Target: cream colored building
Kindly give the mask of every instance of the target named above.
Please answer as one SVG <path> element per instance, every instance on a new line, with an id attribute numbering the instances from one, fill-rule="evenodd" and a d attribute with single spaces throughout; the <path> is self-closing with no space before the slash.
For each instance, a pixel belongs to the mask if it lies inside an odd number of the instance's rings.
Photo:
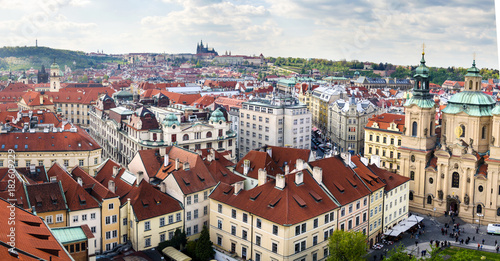
<path id="1" fill-rule="evenodd" d="M 312 91 L 310 98 L 310 108 L 312 116 L 313 125 L 320 129 L 323 133 L 328 134 L 329 112 L 329 108 L 331 103 L 337 101 L 335 100 L 346 98 L 347 94 L 344 86 L 320 86 Z"/>
<path id="2" fill-rule="evenodd" d="M 296 171 L 291 174 L 285 175 L 279 174 L 276 179 L 267 182 L 265 177 L 260 178 L 260 185 L 247 191 L 242 190 L 243 184 L 238 183 L 232 186 L 223 183 L 219 184 L 210 197 L 210 237 L 218 252 L 222 250 L 232 253 L 244 259 L 261 260 L 323 260 L 329 255 L 328 244 L 328 238 L 336 228 L 338 216 L 338 207 L 320 187 L 313 177 L 305 171 Z"/>
<path id="3" fill-rule="evenodd" d="M 253 149 L 261 148 L 265 145 L 291 147 L 305 149 L 309 149 L 311 141 L 311 114 L 304 104 L 300 104 L 295 98 L 289 97 L 274 97 L 270 99 L 263 99 L 244 102 L 240 110 L 239 147 L 240 158 Z"/>
<path id="4" fill-rule="evenodd" d="M 364 157 L 369 158 L 373 155 L 380 157 L 380 162 L 379 166 L 393 172 L 399 172 L 400 166 L 400 153 L 398 149 L 401 145 L 401 135 L 404 129 L 405 115 L 384 113 L 379 115 L 375 115 L 369 119 L 365 127 L 364 126 L 365 134 Z"/>

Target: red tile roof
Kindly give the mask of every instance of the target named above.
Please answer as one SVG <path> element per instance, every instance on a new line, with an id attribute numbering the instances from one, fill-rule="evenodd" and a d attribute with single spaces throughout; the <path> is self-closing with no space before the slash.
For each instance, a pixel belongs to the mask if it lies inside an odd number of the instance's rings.
<path id="1" fill-rule="evenodd" d="M 15 132 L 0 134 L 0 146 L 2 146 L 2 150 L 7 151 L 8 149 L 12 149 L 18 152 L 26 152 L 59 151 L 92 151 L 102 148 L 87 133 L 78 127 L 78 132 L 71 132 L 43 133 L 39 132 L 35 133 L 31 133 L 27 132 L 23 133 Z"/>
<path id="2" fill-rule="evenodd" d="M 83 187 L 91 192 L 88 192 L 99 201 L 101 202 L 105 199 L 114 198 L 119 196 L 109 190 L 107 186 L 105 186 L 97 181 L 96 179 L 91 176 L 80 167 L 76 166 L 71 172 L 73 179 L 82 178 Z"/>
<path id="3" fill-rule="evenodd" d="M 204 95 L 191 103 L 191 106 L 194 106 L 198 108 L 204 108 L 214 103 L 215 99 L 216 98 L 210 95 Z"/>
<path id="4" fill-rule="evenodd" d="M 9 235 L 11 227 L 6 224 L 10 214 L 9 207 L 9 203 L 0 199 L 0 206 L 3 211 L 0 211 L 0 218 L 4 223 L 0 228 L 0 240 L 3 244 L 0 244 L 0 260 L 6 261 L 10 260 L 14 261 L 25 260 L 51 260 L 56 261 L 69 260 L 73 260 L 53 235 L 45 223 L 38 217 L 20 208 L 15 209 L 15 249 L 19 256 L 17 257 L 13 255 L 7 250 L 11 249 L 5 245 L 10 241 Z"/>
<path id="5" fill-rule="evenodd" d="M 372 192 L 384 187 L 385 185 L 380 178 L 376 175 L 366 166 L 361 162 L 360 157 L 361 156 L 355 155 L 351 156 L 351 161 L 357 166 L 353 170 L 361 179 L 365 184 Z"/>
<path id="6" fill-rule="evenodd" d="M 143 150 L 139 150 L 138 153 L 141 160 L 148 176 L 149 177 L 154 177 L 163 164 L 163 157 L 160 156 L 159 151 L 158 149 L 147 149 Z"/>
<path id="7" fill-rule="evenodd" d="M 149 89 L 144 92 L 141 96 L 141 97 L 146 98 L 151 98 L 155 95 L 161 93 L 165 95 L 170 99 L 170 103 L 173 104 L 180 104 L 189 105 L 201 97 L 201 95 L 199 94 L 186 94 L 171 92 L 166 91 L 162 90 L 161 91 L 156 89 Z"/>
<path id="8" fill-rule="evenodd" d="M 221 182 L 209 197 L 213 199 L 239 209 L 243 210 L 270 221 L 282 225 L 291 225 L 299 223 L 333 210 L 338 207 L 322 189 L 314 179 L 304 171 L 303 174 L 303 183 L 300 185 L 295 184 L 296 174 L 291 174 L 285 175 L 285 186 L 282 190 L 275 187 L 275 181 L 273 180 L 247 191 L 241 190 L 238 195 L 234 195 L 234 188 Z"/>
<path id="9" fill-rule="evenodd" d="M 54 211 L 67 210 L 68 208 L 65 197 L 63 193 L 62 186 L 59 181 L 57 182 L 44 183 L 36 184 L 32 184 L 26 185 L 26 191 L 30 206 L 37 212 L 41 213 Z"/>
<path id="10" fill-rule="evenodd" d="M 217 97 L 217 98 L 214 102 L 219 105 L 228 106 L 229 108 L 233 107 L 240 108 L 242 107 L 242 103 L 246 101 L 245 99 L 238 99 L 223 97 Z"/>
<path id="11" fill-rule="evenodd" d="M 385 189 L 386 193 L 387 192 L 409 181 L 410 179 L 409 177 L 405 177 L 388 171 L 384 169 L 379 168 L 375 165 L 371 163 L 368 167 L 386 184 Z"/>
<path id="12" fill-rule="evenodd" d="M 337 157 L 331 157 L 315 161 L 309 163 L 312 168 L 319 167 L 323 169 L 322 181 L 325 186 L 339 203 L 342 205 L 346 205 L 363 197 L 367 196 L 371 193 L 368 188 L 361 183 L 361 180 L 357 177 L 352 169 L 346 166 L 341 158 Z"/>
<path id="13" fill-rule="evenodd" d="M 93 197 L 81 186 L 71 177 L 69 173 L 65 170 L 57 163 L 56 163 L 48 170 L 47 174 L 50 178 L 55 177 L 61 182 L 66 199 L 68 207 L 70 211 L 74 211 L 86 209 L 99 208 L 99 202 Z"/>
<path id="14" fill-rule="evenodd" d="M 243 168 L 245 160 L 250 160 L 250 168 L 247 176 L 258 180 L 258 169 L 264 169 L 267 171 L 267 175 L 274 176 L 278 174 L 284 173 L 273 159 L 269 155 L 267 152 L 252 150 L 245 155 L 236 165 L 235 170 L 236 171 L 241 174 L 244 174 L 244 168 Z"/>
<path id="15" fill-rule="evenodd" d="M 305 162 L 309 162 L 310 153 L 310 149 L 303 149 L 284 147 L 271 146 L 267 146 L 267 148 L 271 148 L 272 154 L 272 158 L 279 167 L 284 168 L 286 162 L 290 167 L 290 171 L 294 169 L 297 159 L 301 159 Z"/>
<path id="16" fill-rule="evenodd" d="M 22 100 L 24 100 L 24 103 L 29 106 L 52 105 L 54 105 L 53 104 L 46 95 L 41 95 L 39 92 L 29 91 L 26 93 L 22 96 Z"/>
<path id="17" fill-rule="evenodd" d="M 107 93 L 110 97 L 115 91 L 112 87 L 96 87 L 94 88 L 68 88 L 62 89 L 58 92 L 45 92 L 45 94 L 51 99 L 53 103 L 73 103 L 77 104 L 90 105 L 94 104 L 101 94 Z"/>
<path id="18" fill-rule="evenodd" d="M 145 181 L 143 180 L 138 187 L 134 185 L 126 197 L 131 199 L 131 204 L 136 217 L 140 221 L 182 210 L 181 203 L 170 196 L 160 191 Z"/>
<path id="19" fill-rule="evenodd" d="M 403 132 L 405 121 L 405 115 L 386 113 L 384 113 L 379 115 L 375 115 L 369 119 L 367 124 L 366 127 L 373 128 L 373 126 L 376 122 L 378 124 L 378 128 L 382 130 L 387 130 L 393 122 L 396 124 L 400 132 Z"/>

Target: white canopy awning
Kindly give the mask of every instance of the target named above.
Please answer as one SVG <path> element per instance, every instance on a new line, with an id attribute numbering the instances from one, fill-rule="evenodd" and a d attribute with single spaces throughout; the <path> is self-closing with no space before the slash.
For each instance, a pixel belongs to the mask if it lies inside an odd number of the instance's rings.
<path id="1" fill-rule="evenodd" d="M 405 232 L 415 225 L 419 222 L 420 222 L 424 219 L 422 217 L 415 215 L 413 215 L 402 221 L 391 229 L 388 230 L 383 234 L 387 236 L 392 236 L 396 237 L 400 235 L 401 233 Z"/>

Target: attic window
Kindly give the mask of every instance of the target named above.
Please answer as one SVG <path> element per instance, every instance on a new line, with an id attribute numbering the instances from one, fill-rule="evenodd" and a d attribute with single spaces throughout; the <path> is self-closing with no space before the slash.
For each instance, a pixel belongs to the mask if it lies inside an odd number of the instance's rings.
<path id="1" fill-rule="evenodd" d="M 159 198 L 155 197 L 154 200 L 157 205 L 159 205 L 161 202 Z"/>
<path id="2" fill-rule="evenodd" d="M 322 201 L 322 197 L 319 195 L 314 191 L 310 191 L 309 193 L 313 198 L 316 202 L 318 202 Z"/>
<path id="3" fill-rule="evenodd" d="M 25 148 L 26 149 L 28 149 L 28 145 L 26 143 Z"/>
<path id="4" fill-rule="evenodd" d="M 339 184 L 334 182 L 335 187 L 342 193 L 343 193 L 345 189 L 344 188 L 344 187 Z"/>
<path id="5" fill-rule="evenodd" d="M 85 205 L 86 204 L 86 200 L 83 194 L 79 194 L 78 197 L 81 205 Z"/>
<path id="6" fill-rule="evenodd" d="M 297 195 L 293 195 L 293 197 L 297 203 L 301 208 L 303 208 L 307 206 L 305 201 Z"/>
<path id="7" fill-rule="evenodd" d="M 201 176 L 199 175 L 201 174 L 197 174 L 197 177 L 201 180 L 199 181 L 203 181 L 202 182 L 206 180 Z"/>
<path id="8" fill-rule="evenodd" d="M 251 201 L 252 200 L 256 200 L 261 193 L 262 191 L 263 190 L 256 192 L 250 196 Z"/>
<path id="9" fill-rule="evenodd" d="M 188 178 L 182 177 L 182 179 L 185 184 L 185 185 L 189 186 L 190 184 L 189 180 L 186 179 Z"/>
<path id="10" fill-rule="evenodd" d="M 148 200 L 146 199 L 141 199 L 142 205 L 145 207 L 147 207 L 149 204 Z"/>
<path id="11" fill-rule="evenodd" d="M 227 176 L 227 173 L 225 173 L 221 171 L 220 170 L 221 175 L 225 177 Z"/>
<path id="12" fill-rule="evenodd" d="M 222 192 L 227 195 L 228 194 L 231 192 L 232 188 L 232 186 L 231 186 L 227 188 Z"/>
<path id="13" fill-rule="evenodd" d="M 346 178 L 351 185 L 355 188 L 357 187 L 357 186 L 356 182 L 350 179 L 351 178 Z"/>
<path id="14" fill-rule="evenodd" d="M 282 198 L 279 196 L 277 197 L 269 203 L 269 207 L 270 207 L 274 208 L 280 200 Z"/>
<path id="15" fill-rule="evenodd" d="M 37 206 L 41 206 L 42 204 L 42 200 L 40 196 L 38 195 L 36 195 L 35 198 L 37 205 Z"/>

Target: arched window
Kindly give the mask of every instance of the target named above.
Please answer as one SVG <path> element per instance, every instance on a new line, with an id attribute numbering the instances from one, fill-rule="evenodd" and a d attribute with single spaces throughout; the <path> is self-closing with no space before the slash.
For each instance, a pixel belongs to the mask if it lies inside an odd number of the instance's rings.
<path id="1" fill-rule="evenodd" d="M 433 134 L 433 122 L 431 119 L 429 131 L 429 136 L 432 136 Z"/>
<path id="2" fill-rule="evenodd" d="M 460 136 L 461 137 L 465 137 L 465 127 L 466 126 L 462 125 L 461 124 L 462 132 Z"/>
<path id="3" fill-rule="evenodd" d="M 427 200 L 427 204 L 432 204 L 432 196 L 430 195 L 428 195 Z"/>
<path id="4" fill-rule="evenodd" d="M 472 90 L 473 86 L 473 83 L 471 79 L 469 82 L 469 90 Z"/>
<path id="5" fill-rule="evenodd" d="M 482 206 L 478 204 L 476 208 L 476 212 L 479 214 L 483 213 L 482 212 Z"/>
<path id="6" fill-rule="evenodd" d="M 413 199 L 413 193 L 411 190 L 409 193 L 409 200 L 412 201 Z"/>
<path id="7" fill-rule="evenodd" d="M 497 211 L 497 216 L 500 216 L 500 208 L 498 208 Z"/>
<path id="8" fill-rule="evenodd" d="M 459 188 L 459 179 L 460 177 L 458 172 L 454 172 L 452 175 L 452 187 L 455 188 Z"/>
<path id="9" fill-rule="evenodd" d="M 185 141 L 189 140 L 189 135 L 188 134 L 184 134 L 183 137 L 183 141 Z"/>
<path id="10" fill-rule="evenodd" d="M 212 133 L 209 131 L 208 133 L 207 131 L 206 138 L 211 138 L 212 137 Z"/>
<path id="11" fill-rule="evenodd" d="M 417 129 L 418 125 L 416 121 L 414 121 L 412 125 L 412 135 L 413 137 L 417 136 Z"/>
<path id="12" fill-rule="evenodd" d="M 483 126 L 482 129 L 482 139 L 486 139 L 486 133 L 487 129 L 486 131 L 486 126 Z"/>
<path id="13" fill-rule="evenodd" d="M 415 172 L 414 171 L 410 171 L 410 179 L 413 180 L 415 179 Z"/>

